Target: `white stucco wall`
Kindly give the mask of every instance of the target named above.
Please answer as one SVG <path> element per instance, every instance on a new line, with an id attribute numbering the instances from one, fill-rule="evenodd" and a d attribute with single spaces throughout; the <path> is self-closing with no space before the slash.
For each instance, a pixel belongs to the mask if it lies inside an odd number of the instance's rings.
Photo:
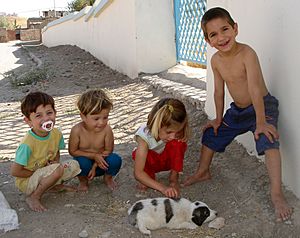
<path id="1" fill-rule="evenodd" d="M 148 1 L 142 0 L 138 0 L 136 3 L 136 10 L 135 14 L 137 19 L 136 23 L 137 41 L 137 59 L 143 59 L 138 61 L 139 72 L 156 73 L 167 69 L 176 64 L 175 28 L 175 22 L 173 12 L 173 0 L 152 0 Z"/>
<path id="2" fill-rule="evenodd" d="M 299 90 L 300 82 L 298 78 L 300 74 L 300 68 L 298 64 L 300 53 L 300 32 L 297 30 L 300 24 L 300 20 L 297 16 L 300 5 L 300 1 L 292 0 L 283 1 L 279 0 L 267 1 L 255 0 L 251 1 L 229 0 L 216 0 L 214 1 L 208 1 L 208 9 L 212 7 L 219 6 L 226 8 L 231 14 L 234 20 L 238 23 L 239 31 L 237 40 L 250 45 L 256 52 L 259 58 L 266 83 L 270 93 L 278 98 L 280 103 L 279 131 L 281 144 L 283 180 L 284 184 L 300 198 L 300 177 L 297 176 L 300 170 L 300 161 L 298 158 L 300 154 L 300 147 L 298 144 L 300 140 L 300 131 L 299 126 L 300 110 L 298 104 L 300 101 L 300 95 Z M 207 73 L 207 94 L 208 96 L 205 109 L 210 117 L 214 117 L 213 88 L 213 75 L 209 65 Z M 249 152 L 255 151 L 253 137 L 250 133 L 238 139 L 246 147 Z M 208 45 L 208 63 L 214 51 L 209 45 Z M 226 99 L 228 108 L 231 98 L 227 95 Z"/>
<path id="3" fill-rule="evenodd" d="M 67 45 L 65 44 L 75 45 L 91 53 L 105 64 L 112 68 L 133 78 L 137 75 L 138 71 L 136 65 L 136 48 L 135 33 L 134 0 L 120 1 L 122 0 L 115 0 L 107 7 L 96 18 L 92 13 L 91 17 L 86 20 L 86 15 L 84 15 L 80 18 L 75 20 L 71 19 L 70 20 L 47 28 L 43 33 L 43 42 L 46 46 L 51 47 L 59 45 Z"/>
<path id="4" fill-rule="evenodd" d="M 137 77 L 139 72 L 152 73 L 162 71 L 176 64 L 175 31 L 173 15 L 173 0 L 161 0 L 109 0 L 107 6 L 97 15 L 91 13 L 102 3 L 108 0 L 98 0 L 89 11 L 83 10 L 67 20 L 63 21 L 59 24 L 48 25 L 43 32 L 43 43 L 49 47 L 68 44 L 75 45 L 89 52 L 99 59 L 108 66 L 132 78 Z"/>

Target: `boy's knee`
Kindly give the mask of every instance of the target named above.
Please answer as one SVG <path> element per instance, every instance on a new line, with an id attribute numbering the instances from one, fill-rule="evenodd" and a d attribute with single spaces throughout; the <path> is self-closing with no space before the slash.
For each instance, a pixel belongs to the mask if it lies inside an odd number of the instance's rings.
<path id="1" fill-rule="evenodd" d="M 107 157 L 107 159 L 106 160 L 109 165 L 109 167 L 120 168 L 122 164 L 122 159 L 118 154 L 112 153 Z"/>
<path id="2" fill-rule="evenodd" d="M 87 176 L 92 167 L 93 163 L 93 161 L 87 158 L 88 157 L 74 157 L 73 159 L 78 162 L 81 170 L 80 176 Z"/>
<path id="3" fill-rule="evenodd" d="M 263 134 L 261 134 L 259 138 L 256 142 L 256 148 L 258 155 L 263 155 L 268 153 L 272 153 L 274 151 L 279 151 L 280 144 L 278 140 L 275 140 L 273 143 L 269 141 L 269 139 Z"/>
<path id="4" fill-rule="evenodd" d="M 106 163 L 107 162 L 109 166 L 108 167 L 108 171 L 106 173 L 111 175 L 114 176 L 118 173 L 120 169 L 122 164 L 122 160 L 120 156 L 114 153 L 110 154 L 106 159 Z"/>

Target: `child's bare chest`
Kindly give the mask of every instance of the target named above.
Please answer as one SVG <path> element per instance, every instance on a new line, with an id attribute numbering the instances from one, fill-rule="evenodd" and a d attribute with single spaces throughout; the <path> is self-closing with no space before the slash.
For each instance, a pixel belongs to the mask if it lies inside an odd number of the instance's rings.
<path id="1" fill-rule="evenodd" d="M 105 146 L 105 134 L 104 132 L 102 133 L 98 133 L 91 135 L 88 133 L 82 133 L 80 136 L 80 141 L 79 143 L 81 148 L 88 149 L 86 150 L 98 152 L 100 150 Z"/>
<path id="2" fill-rule="evenodd" d="M 237 59 L 238 60 L 224 60 L 219 62 L 218 69 L 223 80 L 227 83 L 231 83 L 243 81 L 246 79 L 246 70 L 243 62 L 242 61 Z"/>

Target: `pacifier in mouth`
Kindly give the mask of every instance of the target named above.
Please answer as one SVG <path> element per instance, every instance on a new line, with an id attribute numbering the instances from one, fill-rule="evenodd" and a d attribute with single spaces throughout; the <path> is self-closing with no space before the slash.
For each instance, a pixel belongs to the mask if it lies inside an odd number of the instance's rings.
<path id="1" fill-rule="evenodd" d="M 45 122 L 42 124 L 42 129 L 44 129 L 44 130 L 49 132 L 50 131 L 52 130 L 54 125 L 53 121 L 50 120 Z"/>

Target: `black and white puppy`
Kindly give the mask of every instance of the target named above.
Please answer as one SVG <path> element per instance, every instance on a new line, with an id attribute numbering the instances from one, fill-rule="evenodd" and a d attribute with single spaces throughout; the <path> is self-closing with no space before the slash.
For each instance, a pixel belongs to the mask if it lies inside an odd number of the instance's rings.
<path id="1" fill-rule="evenodd" d="M 200 201 L 192 202 L 184 198 L 174 199 L 163 197 L 158 198 L 146 199 L 135 202 L 130 208 L 128 212 L 129 223 L 134 226 L 138 227 L 140 231 L 144 234 L 150 235 L 151 234 L 150 230 L 153 230 L 165 227 L 173 229 L 194 229 L 201 225 L 205 222 L 208 222 L 216 218 L 217 212 L 211 209 L 204 203 Z"/>

